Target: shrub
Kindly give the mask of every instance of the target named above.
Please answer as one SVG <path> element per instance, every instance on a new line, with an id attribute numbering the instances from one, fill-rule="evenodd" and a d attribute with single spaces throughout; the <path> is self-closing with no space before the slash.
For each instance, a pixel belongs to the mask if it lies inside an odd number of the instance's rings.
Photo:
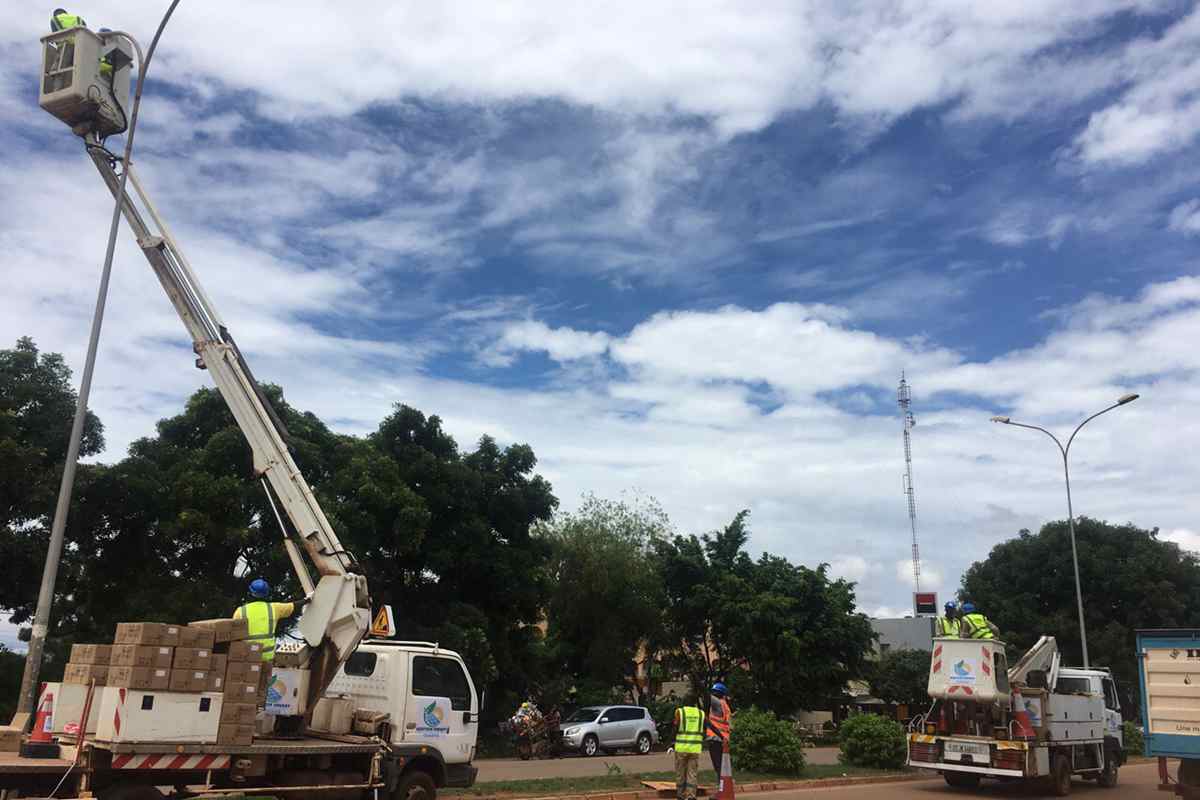
<path id="1" fill-rule="evenodd" d="M 738 712 L 733 724 L 730 742 L 731 759 L 735 769 L 744 771 L 788 775 L 800 775 L 804 769 L 805 761 L 801 739 L 790 722 L 778 719 L 774 713 L 752 707 Z"/>
<path id="2" fill-rule="evenodd" d="M 904 728 L 898 722 L 874 714 L 859 714 L 850 717 L 842 723 L 839 734 L 841 752 L 840 759 L 844 763 L 860 766 L 887 769 L 895 769 L 903 766 L 907 758 L 907 748 Z"/>
<path id="3" fill-rule="evenodd" d="M 1126 720 L 1123 724 L 1123 747 L 1124 753 L 1127 758 L 1133 756 L 1140 756 L 1144 755 L 1144 738 L 1142 733 L 1134 723 Z"/>

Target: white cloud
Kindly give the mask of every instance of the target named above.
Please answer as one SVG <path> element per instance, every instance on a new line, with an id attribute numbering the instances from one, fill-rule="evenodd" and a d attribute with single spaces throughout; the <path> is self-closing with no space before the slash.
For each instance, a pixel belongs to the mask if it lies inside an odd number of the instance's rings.
<path id="1" fill-rule="evenodd" d="M 870 562 L 861 556 L 855 555 L 841 555 L 835 557 L 830 563 L 830 571 L 832 575 L 854 582 L 860 582 L 869 576 L 874 576 L 880 574 L 882 570 L 878 563 Z"/>
<path id="2" fill-rule="evenodd" d="M 1162 540 L 1176 543 L 1183 549 L 1195 553 L 1200 554 L 1200 532 L 1186 528 L 1177 528 L 1164 532 L 1160 532 L 1159 537 Z"/>
<path id="3" fill-rule="evenodd" d="M 493 366 L 506 366 L 512 363 L 515 354 L 521 352 L 543 352 L 556 362 L 567 362 L 600 355 L 607 351 L 610 337 L 602 332 L 591 332 L 577 331 L 567 327 L 551 328 L 544 323 L 534 320 L 526 320 L 506 325 L 495 342 L 482 353 L 482 360 Z"/>
<path id="4" fill-rule="evenodd" d="M 1200 199 L 1193 199 L 1177 205 L 1169 214 L 1168 225 L 1169 229 L 1190 236 L 1200 235 Z"/>
<path id="5" fill-rule="evenodd" d="M 931 591 L 944 584 L 942 572 L 938 565 L 921 557 L 920 561 L 921 575 L 921 591 Z M 911 590 L 914 586 L 913 562 L 911 558 L 898 560 L 895 563 L 895 579 L 907 585 Z"/>

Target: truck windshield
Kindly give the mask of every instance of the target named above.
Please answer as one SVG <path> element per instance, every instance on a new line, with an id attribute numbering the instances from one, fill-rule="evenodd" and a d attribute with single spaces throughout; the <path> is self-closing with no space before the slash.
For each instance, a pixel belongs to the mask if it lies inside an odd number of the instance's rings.
<path id="1" fill-rule="evenodd" d="M 564 722 L 571 723 L 577 723 L 592 722 L 596 720 L 603 709 L 599 707 L 584 707 L 577 710 L 565 719 Z"/>

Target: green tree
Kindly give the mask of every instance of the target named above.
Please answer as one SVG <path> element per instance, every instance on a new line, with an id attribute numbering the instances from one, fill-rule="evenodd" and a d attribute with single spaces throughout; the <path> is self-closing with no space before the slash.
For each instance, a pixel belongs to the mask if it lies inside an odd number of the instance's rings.
<path id="1" fill-rule="evenodd" d="M 1126 717 L 1136 714 L 1138 701 L 1134 629 L 1193 625 L 1200 614 L 1200 563 L 1195 555 L 1158 538 L 1157 529 L 1143 529 L 1130 524 L 1116 525 L 1083 517 L 1075 522 L 1090 662 L 1114 669 Z M 1018 653 L 1032 645 L 1040 635 L 1055 635 L 1066 665 L 1081 665 L 1081 652 L 1070 542 L 1066 520 L 1045 524 L 1036 535 L 1025 529 L 1015 538 L 995 546 L 986 560 L 973 564 L 964 575 L 961 595 L 970 600 L 1001 628 L 1001 637 Z"/>
<path id="2" fill-rule="evenodd" d="M 551 547 L 549 571 L 553 586 L 547 607 L 548 632 L 547 645 L 557 670 L 578 680 L 609 688 L 629 683 L 639 701 L 643 699 L 641 687 L 630 679 L 636 657 L 648 661 L 647 643 L 657 638 L 664 592 L 653 555 L 654 548 L 671 533 L 670 521 L 654 499 L 630 502 L 605 500 L 588 495 L 577 512 L 560 514 L 536 527 L 536 535 Z"/>
<path id="3" fill-rule="evenodd" d="M 77 398 L 70 381 L 71 374 L 60 354 L 39 352 L 31 338 L 20 338 L 13 349 L 0 350 L 0 560 L 5 566 L 5 580 L 0 582 L 0 607 L 16 611 L 12 619 L 18 623 L 30 618 L 26 606 L 36 596 L 48 542 L 48 529 L 51 521 Z M 102 425 L 94 413 L 88 411 L 79 454 L 91 457 L 103 448 Z M 80 482 L 87 482 L 91 468 L 81 469 Z"/>
<path id="4" fill-rule="evenodd" d="M 930 705 L 931 701 L 927 692 L 931 652 L 924 650 L 903 649 L 886 652 L 870 667 L 868 681 L 873 696 L 887 703 L 906 704 L 912 707 L 914 713 Z"/>
<path id="5" fill-rule="evenodd" d="M 705 692 L 716 678 L 726 678 L 740 704 L 753 704 L 782 713 L 821 706 L 831 698 L 840 696 L 847 681 L 863 675 L 874 634 L 865 615 L 856 612 L 853 583 L 830 579 L 824 563 L 815 569 L 792 564 L 782 557 L 764 554 L 755 562 L 745 551 L 748 512 L 740 512 L 724 530 L 702 537 L 678 537 L 658 549 L 668 597 L 665 615 L 667 637 L 682 644 L 680 668 L 688 673 L 697 694 Z"/>

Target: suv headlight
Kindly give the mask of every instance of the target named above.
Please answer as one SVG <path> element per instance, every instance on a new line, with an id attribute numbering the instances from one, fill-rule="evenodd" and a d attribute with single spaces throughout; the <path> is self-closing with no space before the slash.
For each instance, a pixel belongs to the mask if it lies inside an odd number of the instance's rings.
<path id="1" fill-rule="evenodd" d="M 564 735 L 569 736 L 573 736 L 578 734 L 580 730 L 578 727 L 573 727 L 566 730 Z"/>

